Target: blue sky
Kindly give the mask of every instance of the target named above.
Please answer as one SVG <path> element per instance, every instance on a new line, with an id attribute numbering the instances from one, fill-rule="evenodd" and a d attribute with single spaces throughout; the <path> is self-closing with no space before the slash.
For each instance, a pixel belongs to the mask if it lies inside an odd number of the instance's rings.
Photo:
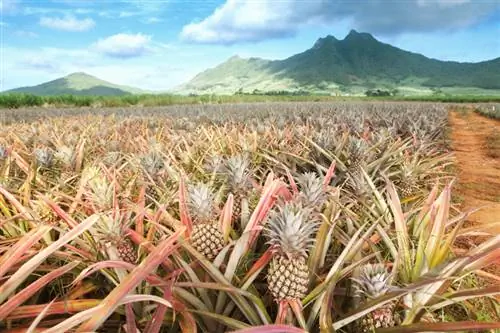
<path id="1" fill-rule="evenodd" d="M 378 40 L 437 59 L 475 62 L 500 57 L 500 0 L 231 0 L 195 0 L 191 1 L 173 0 L 102 0 L 98 1 L 76 0 L 1 0 L 1 49 L 0 55 L 1 89 L 37 84 L 75 72 L 81 71 L 115 83 L 156 90 L 164 90 L 185 82 L 204 69 L 215 66 L 235 54 L 245 57 L 255 56 L 271 59 L 282 59 L 310 48 L 318 38 L 330 34 L 342 39 L 352 29 L 373 34 Z"/>

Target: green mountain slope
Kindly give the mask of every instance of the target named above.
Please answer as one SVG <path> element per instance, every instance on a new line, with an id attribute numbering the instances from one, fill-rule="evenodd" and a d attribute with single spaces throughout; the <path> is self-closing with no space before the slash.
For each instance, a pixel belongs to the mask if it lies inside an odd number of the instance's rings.
<path id="1" fill-rule="evenodd" d="M 311 49 L 283 60 L 272 61 L 254 58 L 246 59 L 235 57 L 212 69 L 206 70 L 187 83 L 177 87 L 176 92 L 210 92 L 231 93 L 241 88 L 245 91 L 260 90 L 295 90 L 299 89 L 328 91 L 334 89 L 347 90 L 356 86 L 362 89 L 377 87 L 397 88 L 407 86 L 427 88 L 444 87 L 473 87 L 485 89 L 500 89 L 500 58 L 477 63 L 463 63 L 431 59 L 419 54 L 406 51 L 381 42 L 368 33 L 359 33 L 353 30 L 343 40 L 339 40 L 332 36 L 319 39 Z"/>
<path id="2" fill-rule="evenodd" d="M 64 77 L 35 86 L 18 88 L 6 91 L 6 93 L 29 93 L 39 95 L 59 95 L 63 94 L 84 95 L 115 96 L 143 93 L 146 92 L 137 88 L 118 85 L 108 82 L 87 74 L 79 72 L 80 73 L 74 73 Z"/>

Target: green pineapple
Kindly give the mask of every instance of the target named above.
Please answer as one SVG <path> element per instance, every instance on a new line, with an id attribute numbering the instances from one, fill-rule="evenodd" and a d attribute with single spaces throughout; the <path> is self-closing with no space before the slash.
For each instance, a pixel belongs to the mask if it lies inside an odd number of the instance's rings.
<path id="1" fill-rule="evenodd" d="M 268 289 L 276 302 L 288 300 L 301 300 L 306 294 L 308 290 L 309 278 L 309 269 L 307 263 L 308 253 L 313 243 L 312 235 L 316 229 L 317 223 L 309 218 L 310 211 L 297 205 L 288 203 L 284 205 L 280 211 L 273 213 L 268 220 L 268 224 L 265 230 L 268 238 L 268 243 L 271 247 L 273 251 L 273 258 L 271 262 L 267 277 L 268 285 Z"/>
<path id="2" fill-rule="evenodd" d="M 207 184 L 199 183 L 197 185 L 193 186 L 188 189 L 188 198 L 187 202 L 189 210 L 193 220 L 193 230 L 191 236 L 191 242 L 194 248 L 208 259 L 213 261 L 225 245 L 224 237 L 217 223 L 217 221 L 213 213 L 215 195 Z"/>
<path id="3" fill-rule="evenodd" d="M 368 264 L 360 268 L 360 277 L 351 279 L 355 282 L 356 293 L 367 301 L 377 298 L 385 294 L 390 290 L 391 286 L 389 281 L 391 277 L 383 264 Z M 374 310 L 358 320 L 355 324 L 355 332 L 368 333 L 374 332 L 378 328 L 395 327 L 396 319 L 394 314 L 395 302 L 390 302 Z"/>

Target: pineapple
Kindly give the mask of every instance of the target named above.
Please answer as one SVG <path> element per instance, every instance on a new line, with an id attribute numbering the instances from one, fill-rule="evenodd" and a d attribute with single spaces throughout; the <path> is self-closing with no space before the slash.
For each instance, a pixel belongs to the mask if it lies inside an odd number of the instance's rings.
<path id="1" fill-rule="evenodd" d="M 398 187 L 400 191 L 401 196 L 404 198 L 408 198 L 413 196 L 417 194 L 418 190 L 417 180 L 411 169 L 407 166 L 403 166 L 402 169 L 402 173 L 400 181 L 398 183 Z"/>
<path id="2" fill-rule="evenodd" d="M 114 253 L 116 253 L 121 260 L 132 264 L 136 264 L 138 259 L 137 251 L 130 239 L 126 238 L 125 231 L 127 224 L 122 223 L 121 219 L 114 219 L 107 215 L 103 215 L 96 224 L 93 230 L 99 243 L 100 247 L 105 249 L 111 260 Z"/>
<path id="3" fill-rule="evenodd" d="M 349 145 L 349 160 L 348 171 L 352 176 L 356 178 L 360 175 L 362 176 L 361 169 L 367 163 L 363 159 L 365 158 L 366 146 L 364 141 L 360 139 L 353 138 Z"/>
<path id="4" fill-rule="evenodd" d="M 35 158 L 38 164 L 39 164 L 49 169 L 52 165 L 54 160 L 54 155 L 52 151 L 50 149 L 46 148 L 36 148 L 34 152 Z"/>
<path id="5" fill-rule="evenodd" d="M 321 213 L 323 205 L 326 200 L 326 193 L 324 189 L 323 183 L 316 173 L 312 172 L 308 172 L 301 174 L 298 178 L 298 184 L 300 188 L 298 199 L 305 207 L 311 207 L 315 213 Z"/>
<path id="6" fill-rule="evenodd" d="M 391 277 L 383 264 L 368 264 L 361 267 L 359 278 L 352 278 L 356 285 L 356 291 L 359 296 L 364 297 L 366 301 L 372 300 L 381 296 L 388 292 L 391 288 L 389 281 Z M 355 323 L 356 328 L 355 332 L 367 333 L 368 332 L 374 332 L 376 328 L 385 328 L 395 326 L 396 320 L 394 313 L 395 303 L 391 302 L 376 309 L 366 315 Z"/>
<path id="7" fill-rule="evenodd" d="M 197 185 L 193 186 L 188 189 L 188 205 L 193 221 L 193 230 L 191 236 L 191 242 L 194 248 L 208 259 L 213 261 L 225 244 L 223 235 L 213 214 L 214 201 L 215 196 L 209 186 L 200 182 Z"/>
<path id="8" fill-rule="evenodd" d="M 234 156 L 228 159 L 226 165 L 225 172 L 227 176 L 229 188 L 234 197 L 233 216 L 236 220 L 241 217 L 242 209 L 242 201 L 245 199 L 250 187 L 249 172 L 248 170 L 250 162 L 247 158 L 241 155 L 237 155 L 239 156 Z"/>
<path id="9" fill-rule="evenodd" d="M 309 269 L 307 263 L 308 252 L 313 243 L 312 234 L 315 232 L 317 224 L 314 220 L 309 219 L 310 210 L 295 204 L 287 203 L 278 212 L 274 212 L 269 219 L 268 224 L 265 230 L 269 239 L 268 244 L 273 248 L 273 258 L 271 262 L 267 277 L 268 285 L 268 289 L 276 302 L 291 300 L 301 300 L 307 293 L 309 281 Z"/>

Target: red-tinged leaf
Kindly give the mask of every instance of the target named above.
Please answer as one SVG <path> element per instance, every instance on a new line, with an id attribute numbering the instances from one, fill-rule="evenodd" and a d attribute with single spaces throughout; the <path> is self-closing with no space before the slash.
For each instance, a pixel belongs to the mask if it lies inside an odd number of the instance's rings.
<path id="1" fill-rule="evenodd" d="M 11 153 L 16 163 L 20 169 L 28 175 L 30 174 L 30 166 L 18 153 L 13 150 Z M 38 177 L 35 177 L 34 181 L 35 180 L 37 184 L 43 186 L 41 187 L 46 187 L 46 183 Z"/>
<path id="2" fill-rule="evenodd" d="M 493 286 L 480 289 L 476 288 L 467 290 L 462 290 L 452 293 L 447 294 L 442 297 L 445 300 L 431 306 L 427 308 L 432 312 L 452 304 L 466 301 L 473 298 L 483 297 L 487 297 L 496 296 L 500 294 L 500 285 L 496 286 Z"/>
<path id="3" fill-rule="evenodd" d="M 127 233 L 129 237 L 135 244 L 139 245 L 143 248 L 150 252 L 154 251 L 156 247 L 150 242 L 145 239 L 140 235 L 132 229 L 127 229 Z M 171 271 L 175 269 L 174 265 L 173 264 L 169 258 L 164 258 L 164 260 L 161 264 L 167 271 Z"/>
<path id="4" fill-rule="evenodd" d="M 137 207 L 139 211 L 137 214 L 135 221 L 135 229 L 138 234 L 144 236 L 144 227 L 145 205 L 145 195 L 146 189 L 144 185 L 140 187 L 137 205 Z"/>
<path id="5" fill-rule="evenodd" d="M 135 319 L 135 315 L 133 309 L 132 304 L 131 303 L 125 305 L 126 326 L 126 331 L 129 333 L 135 333 L 137 332 L 137 328 Z"/>
<path id="6" fill-rule="evenodd" d="M 17 307 L 23 303 L 27 300 L 33 295 L 52 281 L 57 278 L 63 275 L 74 268 L 80 264 L 77 262 L 75 263 L 71 263 L 57 269 L 49 273 L 44 275 L 28 286 L 24 288 L 0 306 L 0 321 L 4 319 L 8 315 Z"/>
<path id="7" fill-rule="evenodd" d="M 229 333 L 308 333 L 302 329 L 296 327 L 285 325 L 263 325 L 261 326 L 257 326 L 249 328 L 244 328 L 240 330 L 232 331 Z"/>
<path id="8" fill-rule="evenodd" d="M 297 185 L 295 181 L 288 168 L 286 168 L 286 172 L 288 180 L 290 184 L 291 189 L 294 196 L 298 194 L 299 192 L 298 186 Z"/>
<path id="9" fill-rule="evenodd" d="M 60 207 L 54 202 L 44 195 L 40 196 L 44 202 L 49 206 L 56 215 L 60 217 L 63 221 L 67 223 L 70 228 L 75 228 L 78 224 L 78 223 Z"/>
<path id="10" fill-rule="evenodd" d="M 245 232 L 249 232 L 250 236 L 246 248 L 247 249 L 251 248 L 256 239 L 261 229 L 257 227 L 265 218 L 265 217 L 277 199 L 276 194 L 284 185 L 281 181 L 276 180 L 269 184 L 265 189 L 245 229 Z"/>
<path id="11" fill-rule="evenodd" d="M 461 322 L 452 322 L 430 323 L 419 323 L 413 324 L 406 326 L 400 326 L 389 328 L 377 329 L 375 333 L 404 333 L 437 332 L 464 332 L 482 331 L 489 330 L 500 329 L 500 323 L 496 322 L 495 323 L 491 323 L 468 321 L 463 321 Z"/>
<path id="12" fill-rule="evenodd" d="M 260 272 L 260 271 L 268 265 L 272 258 L 272 249 L 268 248 L 259 258 L 252 266 L 248 271 L 242 281 L 242 284 L 245 284 L 249 279 L 253 280 Z"/>
<path id="13" fill-rule="evenodd" d="M 229 195 L 219 220 L 220 227 L 223 232 L 224 240 L 226 243 L 230 240 L 229 239 L 231 228 L 231 223 L 233 219 L 233 211 L 234 199 L 232 194 L 229 194 Z"/>
<path id="14" fill-rule="evenodd" d="M 63 246 L 72 252 L 79 254 L 81 257 L 86 259 L 90 261 L 95 260 L 95 255 L 86 250 L 78 248 L 74 246 L 69 244 L 66 244 Z"/>
<path id="15" fill-rule="evenodd" d="M 52 228 L 49 226 L 40 226 L 39 228 L 33 229 L 25 235 L 5 252 L 0 259 L 0 278 L 13 267 L 26 252 L 44 236 Z"/>
<path id="16" fill-rule="evenodd" d="M 78 328 L 77 332 L 93 331 L 99 328 L 113 312 L 120 302 L 120 300 L 127 296 L 130 292 L 136 288 L 138 284 L 148 276 L 152 272 L 156 269 L 159 264 L 177 248 L 176 243 L 180 236 L 185 230 L 180 229 L 171 236 L 163 241 L 142 261 L 140 265 L 135 268 L 131 273 L 127 275 L 120 285 L 117 286 L 103 301 L 98 312 L 98 315 L 94 316 Z"/>
<path id="17" fill-rule="evenodd" d="M 288 314 L 289 307 L 289 303 L 286 301 L 280 301 L 279 303 L 277 316 L 276 317 L 275 323 L 278 325 L 282 324 L 286 322 L 286 318 Z"/>
<path id="18" fill-rule="evenodd" d="M 66 297 L 67 299 L 71 300 L 75 300 L 85 295 L 98 289 L 98 286 L 93 283 L 89 281 L 88 281 L 79 285 L 75 288 L 71 289 L 69 293 Z"/>
<path id="19" fill-rule="evenodd" d="M 323 186 L 325 189 L 325 191 L 327 187 L 330 183 L 334 175 L 336 165 L 336 161 L 334 160 L 333 160 L 324 178 L 323 185 Z"/>
<path id="20" fill-rule="evenodd" d="M 180 313 L 180 317 L 179 324 L 182 332 L 197 333 L 198 330 L 197 327 L 196 321 L 194 317 L 190 312 L 185 310 Z M 178 308 L 179 306 L 174 304 L 174 308 Z M 181 303 L 177 301 L 176 301 L 176 303 Z"/>
<path id="21" fill-rule="evenodd" d="M 82 168 L 83 164 L 84 154 L 84 148 L 86 140 L 86 139 L 82 137 L 77 147 L 77 152 L 75 156 L 74 164 L 74 168 L 76 173 L 79 173 Z"/>
<path id="22" fill-rule="evenodd" d="M 28 329 L 26 333 L 32 333 L 36 332 L 36 328 L 44 317 L 45 317 L 49 309 L 53 303 L 55 301 L 53 301 L 48 304 L 45 307 L 37 316 L 33 321 Z"/>
<path id="23" fill-rule="evenodd" d="M 186 236 L 189 236 L 191 234 L 193 226 L 192 220 L 189 213 L 187 206 L 186 197 L 186 189 L 184 179 L 185 178 L 181 176 L 180 180 L 179 189 L 179 206 L 181 223 L 185 226 L 186 226 Z"/>
<path id="24" fill-rule="evenodd" d="M 156 309 L 154 315 L 153 313 L 152 319 L 148 322 L 146 327 L 144 330 L 145 333 L 156 333 L 160 332 L 163 323 L 163 319 L 167 311 L 168 307 L 162 304 L 159 304 Z M 170 290 L 171 286 L 163 287 L 163 296 L 165 300 L 171 299 Z M 172 304 L 174 309 L 178 311 L 178 306 L 179 302 L 172 300 Z"/>
<path id="25" fill-rule="evenodd" d="M 100 217 L 96 215 L 93 215 L 84 220 L 77 226 L 65 234 L 62 234 L 58 240 L 50 244 L 50 245 L 39 252 L 32 258 L 17 270 L 4 284 L 0 286 L 0 303 L 3 303 L 17 288 L 21 284 L 25 281 L 34 270 L 53 253 L 61 247 L 76 238 L 92 226 Z"/>
<path id="26" fill-rule="evenodd" d="M 271 186 L 271 185 L 274 180 L 274 175 L 273 171 L 270 171 L 270 172 L 266 178 L 266 180 L 263 187 L 264 187 L 264 189 L 270 186 Z"/>
<path id="27" fill-rule="evenodd" d="M 76 285 L 80 282 L 87 277 L 100 270 L 108 268 L 118 268 L 127 269 L 131 271 L 137 267 L 136 265 L 122 261 L 113 261 L 110 260 L 106 261 L 101 261 L 90 266 L 85 269 L 73 280 L 72 284 Z M 145 279 L 148 283 L 156 285 L 162 285 L 166 282 L 156 275 L 151 273 Z"/>
<path id="28" fill-rule="evenodd" d="M 32 212 L 17 200 L 10 192 L 5 189 L 0 185 L 0 194 L 2 194 L 14 207 L 14 208 L 26 218 L 29 219 L 34 219 L 36 215 Z"/>
<path id="29" fill-rule="evenodd" d="M 47 315 L 66 314 L 71 314 L 76 313 L 93 308 L 99 305 L 101 301 L 100 299 L 86 299 L 84 300 L 78 300 L 64 301 L 54 302 L 47 311 Z M 11 312 L 9 316 L 7 316 L 6 320 L 12 320 L 36 317 L 46 306 L 46 304 L 39 305 L 32 305 L 22 306 L 18 307 Z"/>
<path id="30" fill-rule="evenodd" d="M 296 318 L 300 325 L 303 329 L 306 329 L 306 322 L 304 317 L 302 305 L 300 301 L 298 300 L 290 300 L 289 303 L 289 305 L 295 315 Z"/>

